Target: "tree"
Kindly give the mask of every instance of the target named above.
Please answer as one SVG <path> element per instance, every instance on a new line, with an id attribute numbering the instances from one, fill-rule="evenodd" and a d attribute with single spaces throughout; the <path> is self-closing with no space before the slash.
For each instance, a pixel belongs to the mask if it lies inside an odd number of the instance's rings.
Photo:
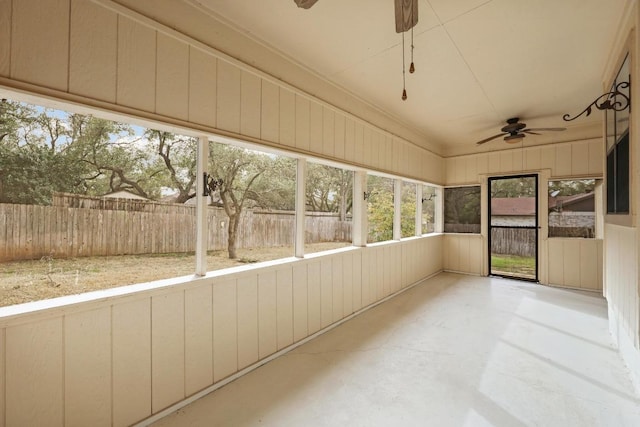
<path id="1" fill-rule="evenodd" d="M 210 143 L 210 171 L 215 178 L 223 180 L 218 188 L 220 201 L 216 201 L 214 194 L 211 195 L 213 203 L 222 206 L 229 220 L 227 228 L 228 234 L 227 251 L 230 259 L 238 258 L 236 245 L 242 212 L 248 207 L 259 207 L 275 209 L 294 209 L 295 175 L 294 160 L 260 153 L 246 149 L 218 143 Z"/>
<path id="2" fill-rule="evenodd" d="M 339 221 L 345 221 L 346 217 L 352 206 L 353 186 L 353 172 L 329 166 L 309 162 L 307 170 L 305 196 L 307 209 L 316 212 L 335 212 L 339 213 Z"/>
<path id="3" fill-rule="evenodd" d="M 375 242 L 389 240 L 393 239 L 393 228 L 394 206 L 393 200 L 394 190 L 394 184 L 392 179 L 385 178 L 373 175 L 367 176 L 367 190 L 368 196 L 367 200 L 368 226 L 368 242 Z"/>

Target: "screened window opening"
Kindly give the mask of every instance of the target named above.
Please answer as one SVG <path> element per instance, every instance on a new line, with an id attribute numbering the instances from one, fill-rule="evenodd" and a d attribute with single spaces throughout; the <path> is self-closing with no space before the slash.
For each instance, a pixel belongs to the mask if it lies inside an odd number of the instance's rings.
<path id="1" fill-rule="evenodd" d="M 376 175 L 367 175 L 367 190 L 366 194 L 367 204 L 368 232 L 367 242 L 372 243 L 390 240 L 393 239 L 394 201 L 394 180 Z"/>
<path id="2" fill-rule="evenodd" d="M 427 185 L 422 185 L 422 233 L 426 234 L 435 232 L 435 209 L 436 187 L 431 186 Z"/>
<path id="3" fill-rule="evenodd" d="M 306 171 L 305 196 L 305 253 L 313 253 L 352 245 L 353 172 L 352 171 L 311 162 L 308 161 Z"/>
<path id="4" fill-rule="evenodd" d="M 208 264 L 208 270 L 224 268 L 229 261 L 246 264 L 288 257 L 294 255 L 296 162 L 292 158 L 258 151 L 232 145 L 210 142 L 209 170 L 213 180 L 219 182 L 217 188 L 209 193 L 208 221 L 209 225 L 208 246 L 209 254 L 225 262 Z"/>
<path id="5" fill-rule="evenodd" d="M 617 95 L 611 99 L 612 104 L 627 105 L 627 107 L 618 111 L 612 110 L 606 110 L 607 148 L 606 175 L 607 180 L 606 187 L 607 214 L 629 214 L 629 208 L 629 135 L 629 120 L 630 106 L 623 96 Z M 617 89 L 630 100 L 631 94 L 629 87 L 621 83 L 630 82 L 630 70 L 629 57 L 628 54 L 612 86 L 612 91 Z"/>
<path id="6" fill-rule="evenodd" d="M 471 186 L 469 187 L 461 187 L 445 188 L 444 193 L 444 209 L 445 213 L 444 224 L 444 231 L 452 233 L 475 233 L 479 234 L 481 230 L 481 225 L 480 221 L 481 213 L 480 201 L 481 197 L 481 191 L 480 186 Z"/>
<path id="7" fill-rule="evenodd" d="M 548 220 L 549 237 L 571 237 L 594 238 L 596 234 L 595 191 L 596 180 L 592 179 L 585 180 L 572 180 L 550 181 L 548 191 L 548 207 L 549 211 Z"/>
<path id="8" fill-rule="evenodd" d="M 417 187 L 416 183 L 404 182 L 402 183 L 401 206 L 401 238 L 411 237 L 416 235 L 416 195 Z"/>
<path id="9" fill-rule="evenodd" d="M 191 203 L 195 195 L 197 140 L 192 137 L 115 122 L 90 115 L 78 114 L 4 99 L 0 111 L 0 215 L 9 226 L 0 229 L 0 305 L 4 306 L 107 288 L 193 274 L 195 263 L 195 208 Z"/>

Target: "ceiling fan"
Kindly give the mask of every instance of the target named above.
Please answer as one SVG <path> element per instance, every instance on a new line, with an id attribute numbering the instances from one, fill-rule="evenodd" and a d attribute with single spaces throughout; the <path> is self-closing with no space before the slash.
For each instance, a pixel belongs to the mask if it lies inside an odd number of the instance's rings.
<path id="1" fill-rule="evenodd" d="M 501 128 L 501 133 L 495 135 L 485 139 L 475 142 L 478 146 L 499 137 L 504 136 L 504 140 L 508 143 L 513 143 L 520 142 L 527 134 L 536 135 L 541 135 L 536 132 L 555 131 L 563 131 L 567 129 L 563 127 L 551 128 L 526 128 L 526 124 L 520 122 L 518 117 L 507 119 L 507 125 Z"/>

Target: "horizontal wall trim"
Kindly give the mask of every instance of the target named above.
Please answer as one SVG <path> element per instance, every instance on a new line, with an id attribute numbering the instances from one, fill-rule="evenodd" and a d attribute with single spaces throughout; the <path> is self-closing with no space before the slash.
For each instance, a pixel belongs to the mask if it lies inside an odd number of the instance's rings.
<path id="1" fill-rule="evenodd" d="M 393 298 L 441 273 L 446 270 L 441 270 L 417 281 L 403 288 L 388 296 L 365 307 L 303 339 L 257 362 L 202 390 L 134 425 L 136 427 L 146 427 L 180 409 L 217 390 L 258 368 L 291 351 L 300 346 L 318 337 L 369 310 Z"/>

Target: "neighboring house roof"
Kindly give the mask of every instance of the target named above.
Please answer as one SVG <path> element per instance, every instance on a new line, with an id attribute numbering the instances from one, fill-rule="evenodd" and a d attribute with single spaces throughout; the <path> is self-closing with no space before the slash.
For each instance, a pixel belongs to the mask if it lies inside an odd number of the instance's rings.
<path id="1" fill-rule="evenodd" d="M 491 214 L 497 216 L 527 216 L 535 214 L 535 197 L 521 197 L 519 198 L 491 198 Z M 549 210 L 584 211 L 594 211 L 595 194 L 592 192 L 568 196 L 549 197 Z"/>
<path id="2" fill-rule="evenodd" d="M 536 199 L 533 197 L 523 197 L 519 198 L 491 198 L 491 215 L 508 216 L 526 216 L 535 214 L 535 203 Z"/>
<path id="3" fill-rule="evenodd" d="M 582 211 L 594 211 L 595 201 L 594 192 L 586 193 L 568 196 L 549 197 L 549 209 L 553 210 Z"/>
<path id="4" fill-rule="evenodd" d="M 126 190 L 118 190 L 120 191 L 115 191 L 104 195 L 101 197 L 108 198 L 121 198 L 130 199 L 145 200 L 149 200 L 149 199 L 138 195 L 134 193 L 130 192 Z"/>

